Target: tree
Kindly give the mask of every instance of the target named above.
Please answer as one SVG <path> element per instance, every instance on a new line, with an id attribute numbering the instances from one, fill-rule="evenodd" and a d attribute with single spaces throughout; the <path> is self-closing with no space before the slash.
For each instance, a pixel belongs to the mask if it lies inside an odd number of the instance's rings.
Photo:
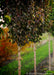
<path id="1" fill-rule="evenodd" d="M 51 6 L 48 6 L 52 4 L 50 4 L 50 0 L 48 1 L 48 5 L 44 5 L 43 9 L 44 8 L 45 9 L 44 14 L 45 12 L 45 21 L 44 19 L 45 22 L 44 23 L 48 26 L 44 27 L 45 31 L 47 31 L 49 34 L 49 70 L 51 70 L 51 60 L 50 47 L 50 35 L 49 31 L 52 26 L 52 22 L 53 22 L 51 19 L 50 13 L 51 15 L 52 10 Z M 48 0 L 46 0 L 46 1 L 47 1 Z"/>
<path id="2" fill-rule="evenodd" d="M 53 9 L 52 12 L 50 14 L 50 20 L 51 20 L 50 24 L 52 25 L 48 32 L 49 32 L 49 70 L 51 70 L 51 60 L 50 49 L 50 33 L 54 34 L 53 33 L 53 29 L 52 31 L 53 23 L 53 14 L 52 16 L 53 13 Z M 48 1 L 51 3 L 48 5 L 52 6 L 52 2 L 54 1 Z M 54 48 L 54 47 L 53 46 L 53 48 Z M 54 54 L 54 51 L 53 52 Z"/>
<path id="3" fill-rule="evenodd" d="M 52 33 L 53 39 L 53 63 L 54 61 L 54 21 L 53 24 L 50 30 L 51 35 Z M 54 9 L 52 7 L 52 16 L 51 14 L 52 18 L 50 19 L 54 20 L 54 16 L 53 12 L 54 14 Z"/>
<path id="4" fill-rule="evenodd" d="M 21 75 L 21 59 L 20 52 L 20 48 L 30 41 L 34 42 L 32 43 L 37 43 L 36 42 L 40 40 L 40 35 L 42 35 L 42 34 L 49 25 L 48 26 L 49 22 L 47 20 L 47 25 L 43 23 L 44 21 L 44 16 L 45 18 L 45 22 L 46 24 L 46 20 L 47 16 L 46 17 L 47 12 L 44 11 L 46 10 L 35 5 L 35 1 L 32 0 L 32 3 L 31 1 L 27 1 L 30 2 L 25 5 L 23 1 L 21 3 L 21 0 L 19 1 L 16 0 L 12 1 L 14 0 L 6 2 L 6 5 L 8 6 L 4 6 L 6 7 L 3 9 L 4 11 L 4 15 L 8 15 L 11 17 L 11 22 L 9 23 L 6 18 L 8 17 L 6 16 L 7 17 L 4 16 L 4 19 L 7 24 L 8 28 L 9 26 L 10 31 L 8 32 L 12 35 L 10 36 L 13 40 L 13 42 L 16 41 L 18 45 L 19 49 L 18 50 L 18 65 L 19 63 L 18 71 L 18 75 Z M 35 44 L 34 45 L 34 65 L 35 75 L 36 75 L 36 52 L 35 54 L 36 50 L 35 52 L 36 47 L 35 49 Z M 6 8 L 7 7 L 7 9 L 4 9 Z M 9 4 L 10 3 L 12 4 Z"/>
<path id="5" fill-rule="evenodd" d="M 10 60 L 15 58 L 11 56 L 16 55 L 17 55 L 17 45 L 16 41 L 13 45 L 11 41 L 13 40 L 11 38 L 7 38 L 9 37 L 8 32 L 8 28 L 2 28 L 2 29 L 4 32 L 4 34 L 1 33 L 0 38 L 0 58 L 1 56 L 0 60 L 1 58 L 0 62 L 0 66 L 3 66 L 1 64 L 5 61 Z M 1 37 L 2 37 L 2 38 L 1 39 Z"/>

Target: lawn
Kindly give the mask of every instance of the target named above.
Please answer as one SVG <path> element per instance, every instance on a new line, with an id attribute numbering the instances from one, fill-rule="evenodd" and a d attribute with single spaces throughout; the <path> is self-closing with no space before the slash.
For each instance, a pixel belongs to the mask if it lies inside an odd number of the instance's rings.
<path id="1" fill-rule="evenodd" d="M 54 71 L 47 71 L 45 75 L 54 75 Z"/>
<path id="2" fill-rule="evenodd" d="M 34 60 L 33 59 L 34 55 L 33 51 L 30 52 L 23 55 L 25 56 L 22 56 L 23 60 L 21 61 L 22 65 L 21 75 L 23 75 L 33 70 L 34 68 Z M 0 69 L 0 75 L 18 75 L 18 68 L 17 70 L 18 66 L 18 60 L 17 62 L 16 60 L 12 62 L 5 66 L 1 68 Z M 36 55 L 37 59 L 36 62 L 37 60 L 37 65 L 40 63 L 42 63 L 40 62 L 48 56 L 48 41 L 47 43 L 43 45 L 36 50 Z M 51 46 L 51 54 L 53 50 L 52 49 L 52 41 L 50 42 Z"/>

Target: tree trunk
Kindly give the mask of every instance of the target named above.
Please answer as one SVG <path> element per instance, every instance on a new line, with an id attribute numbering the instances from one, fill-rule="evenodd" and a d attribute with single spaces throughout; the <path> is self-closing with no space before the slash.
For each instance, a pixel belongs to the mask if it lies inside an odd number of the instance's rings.
<path id="1" fill-rule="evenodd" d="M 51 70 L 51 59 L 50 48 L 50 32 L 49 34 L 49 70 Z"/>
<path id="2" fill-rule="evenodd" d="M 18 75 L 21 75 L 21 58 L 20 51 L 20 47 L 18 47 Z"/>
<path id="3" fill-rule="evenodd" d="M 53 40 L 53 64 L 54 62 L 54 36 L 52 42 Z"/>
<path id="4" fill-rule="evenodd" d="M 34 75 L 36 75 L 36 45 L 34 43 Z"/>

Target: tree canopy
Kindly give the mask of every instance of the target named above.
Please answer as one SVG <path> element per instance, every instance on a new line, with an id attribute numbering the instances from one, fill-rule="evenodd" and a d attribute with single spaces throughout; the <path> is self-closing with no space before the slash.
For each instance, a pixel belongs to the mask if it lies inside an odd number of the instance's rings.
<path id="1" fill-rule="evenodd" d="M 18 1 L 16 0 L 12 1 L 14 0 L 9 1 L 9 0 L 8 1 L 4 0 L 5 1 L 3 5 L 3 0 L 2 2 L 2 6 L 3 14 L 4 12 L 3 19 L 6 21 L 4 22 L 6 26 L 6 23 L 9 28 L 10 37 L 15 41 L 17 42 L 19 46 L 21 46 L 25 44 L 30 41 L 35 42 L 39 41 L 40 39 L 40 37 L 44 31 L 48 30 L 51 26 L 50 23 L 49 14 L 51 11 L 48 5 L 46 4 L 45 3 L 45 0 L 42 2 L 42 7 L 40 7 L 36 5 L 36 1 L 33 0 L 29 2 L 30 1 L 26 2 L 27 0 L 24 2 L 23 0 L 21 1 L 22 0 Z M 6 3 L 6 5 L 4 8 L 4 4 Z M 45 7 L 43 5 L 45 4 Z"/>

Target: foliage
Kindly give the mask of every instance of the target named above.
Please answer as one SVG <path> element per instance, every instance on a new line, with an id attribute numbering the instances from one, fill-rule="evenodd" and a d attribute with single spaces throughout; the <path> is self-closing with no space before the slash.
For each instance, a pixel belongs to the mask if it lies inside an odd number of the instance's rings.
<path id="1" fill-rule="evenodd" d="M 47 71 L 45 75 L 53 75 L 54 73 L 54 71 Z"/>
<path id="2" fill-rule="evenodd" d="M 17 55 L 18 51 L 17 43 L 16 42 L 12 44 L 12 39 L 8 38 L 9 36 L 8 32 L 8 28 L 4 28 L 3 30 L 4 32 L 4 36 L 1 32 L 0 39 L 0 58 L 1 56 L 0 63 L 1 63 L 5 60 L 7 60 L 14 59 L 10 56 Z"/>
<path id="3" fill-rule="evenodd" d="M 2 3 L 2 5 L 0 5 L 6 7 L 4 8 L 2 7 L 2 8 L 4 11 L 4 16 L 6 16 L 6 19 L 8 17 L 9 18 L 9 22 L 12 22 L 9 24 L 8 21 L 4 18 L 5 22 L 9 25 L 6 25 L 8 26 L 10 30 L 9 33 L 11 34 L 11 38 L 18 43 L 19 46 L 23 46 L 24 45 L 30 41 L 35 42 L 39 41 L 41 39 L 40 36 L 41 34 L 42 36 L 42 34 L 45 30 L 50 28 L 51 26 L 52 25 L 49 26 L 50 23 L 48 22 L 51 22 L 48 18 L 49 15 L 48 15 L 51 9 L 49 11 L 49 6 L 46 6 L 48 5 L 48 1 L 46 0 L 46 3 L 47 4 L 43 4 L 45 3 L 45 1 L 41 2 L 42 4 L 42 6 L 41 7 L 40 7 L 36 5 L 36 1 L 31 0 L 33 1 L 26 1 L 28 0 L 24 1 L 21 2 L 21 0 L 19 1 L 16 0 L 12 1 L 14 0 L 11 1 L 7 0 L 9 1 L 4 0 L 6 5 L 7 6 L 3 5 L 3 1 L 1 1 Z M 43 6 L 44 5 L 45 5 L 45 9 Z M 47 19 L 47 23 L 46 21 Z"/>
<path id="4" fill-rule="evenodd" d="M 46 26 L 44 25 L 44 29 L 49 32 L 49 31 L 53 24 L 53 22 L 50 15 L 52 11 L 52 10 L 51 6 L 47 5 L 44 7 L 45 11 L 44 9 L 45 17 L 44 21 L 46 22 L 43 22 L 47 25 Z"/>
<path id="5" fill-rule="evenodd" d="M 50 30 L 50 31 L 54 37 L 54 8 L 53 6 L 51 16 L 52 18 L 51 19 L 53 20 L 53 24 Z M 52 5 L 54 6 L 53 3 Z"/>
<path id="6" fill-rule="evenodd" d="M 33 42 L 29 41 L 29 42 L 25 44 L 25 45 L 21 47 L 21 51 L 24 52 L 26 52 L 26 49 L 30 47 L 31 47 L 31 44 L 33 47 Z"/>
<path id="7" fill-rule="evenodd" d="M 40 8 L 42 7 L 34 6 L 36 5 L 36 1 L 30 1 L 28 2 L 28 6 L 24 4 L 23 0 L 22 2 L 20 1 L 16 1 L 18 0 L 14 1 L 16 0 L 12 1 L 14 0 L 10 1 L 11 4 L 9 6 L 9 2 L 8 0 L 6 4 L 7 6 L 5 8 L 7 7 L 8 8 L 4 10 L 4 15 L 8 16 L 6 15 L 11 16 L 11 19 L 10 18 L 9 16 L 9 22 L 11 20 L 11 23 L 6 26 L 8 26 L 10 30 L 9 33 L 11 34 L 11 38 L 18 43 L 19 46 L 23 46 L 24 45 L 30 41 L 35 42 L 39 41 L 41 39 L 40 36 L 40 34 L 41 36 L 43 32 L 48 28 L 48 29 L 52 26 L 50 25 L 49 27 L 49 22 L 52 22 L 50 21 L 49 20 L 47 16 L 48 16 L 47 13 L 48 15 L 50 11 L 48 7 L 48 6 L 45 5 L 45 8 Z M 47 18 L 47 23 L 46 21 Z"/>
<path id="8" fill-rule="evenodd" d="M 4 16 L 5 21 L 7 24 L 11 22 L 11 17 L 7 15 Z"/>

